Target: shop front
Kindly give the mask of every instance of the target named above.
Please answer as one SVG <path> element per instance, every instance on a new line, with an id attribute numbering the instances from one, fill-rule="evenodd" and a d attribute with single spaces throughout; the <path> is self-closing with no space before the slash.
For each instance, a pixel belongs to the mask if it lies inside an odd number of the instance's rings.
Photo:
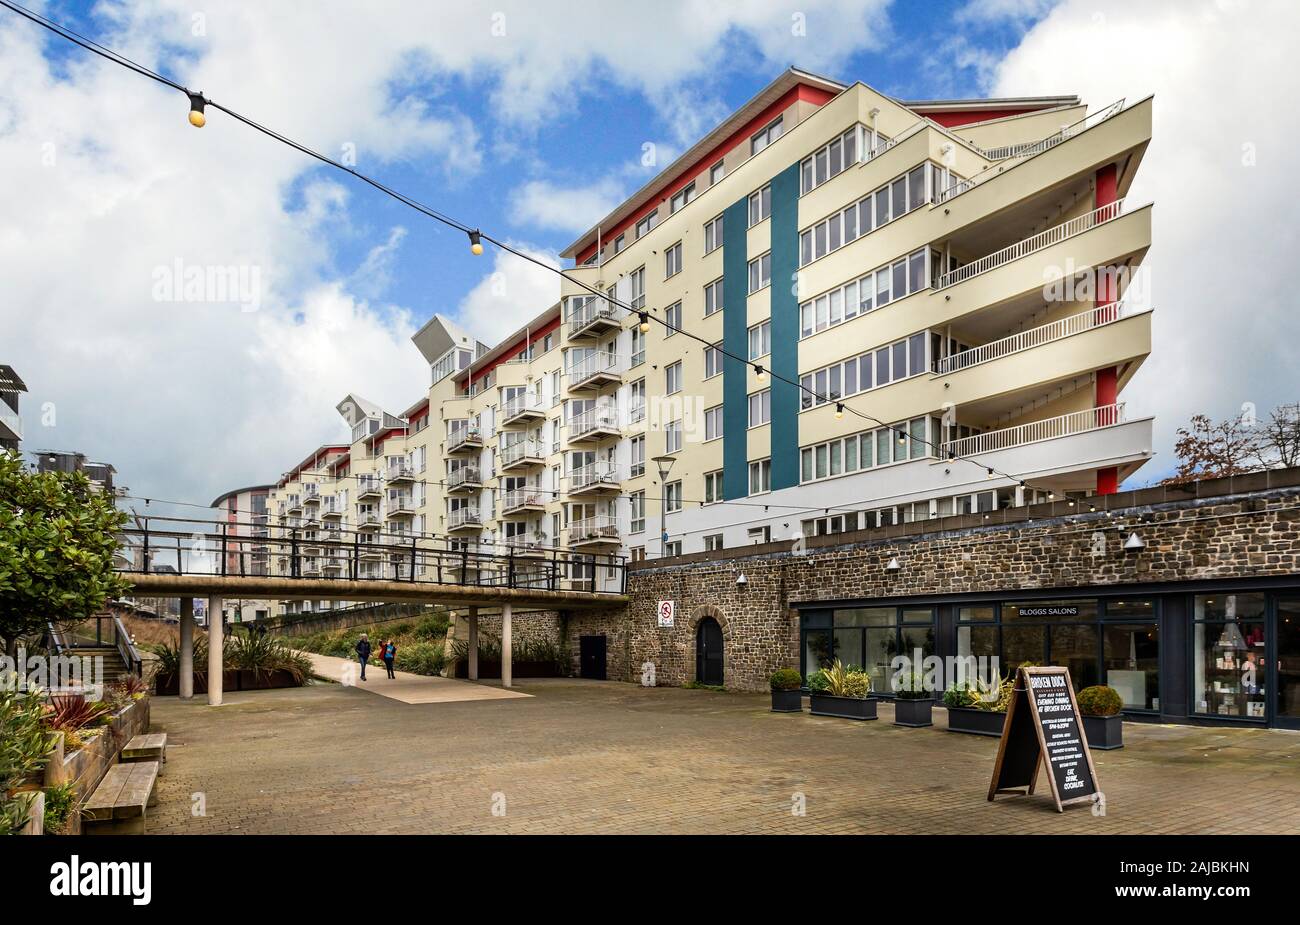
<path id="1" fill-rule="evenodd" d="M 1067 666 L 1076 689 L 1104 683 L 1119 692 L 1126 716 L 1135 720 L 1264 725 L 1300 729 L 1300 588 L 1189 585 L 1073 590 L 1067 593 L 1042 591 L 800 605 L 800 668 L 804 676 L 835 661 L 866 667 L 880 696 L 890 696 L 891 662 L 897 654 L 935 656 L 948 663 L 985 664 L 1004 677 L 1025 664 Z"/>

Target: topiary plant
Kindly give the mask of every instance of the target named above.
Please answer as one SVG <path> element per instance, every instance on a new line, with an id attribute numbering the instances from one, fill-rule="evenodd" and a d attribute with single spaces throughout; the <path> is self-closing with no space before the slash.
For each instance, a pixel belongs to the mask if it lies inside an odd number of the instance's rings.
<path id="1" fill-rule="evenodd" d="M 829 686 L 829 680 L 827 674 L 826 669 L 822 668 L 810 675 L 807 680 L 807 686 L 810 692 L 817 693 L 825 692 Z"/>
<path id="2" fill-rule="evenodd" d="M 1077 694 L 1077 700 L 1080 711 L 1083 715 L 1098 716 L 1110 716 L 1118 714 L 1123 709 L 1123 702 L 1119 693 L 1113 688 L 1103 685 L 1086 687 Z"/>
<path id="3" fill-rule="evenodd" d="M 795 670 L 791 668 L 780 668 L 770 676 L 770 688 L 775 691 L 790 691 L 799 689 L 803 683 L 801 675 Z"/>

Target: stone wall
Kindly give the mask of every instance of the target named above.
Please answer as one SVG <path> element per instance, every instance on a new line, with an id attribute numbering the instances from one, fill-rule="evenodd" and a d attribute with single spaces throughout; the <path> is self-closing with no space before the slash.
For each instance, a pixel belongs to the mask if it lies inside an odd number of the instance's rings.
<path id="1" fill-rule="evenodd" d="M 637 563 L 629 572 L 628 591 L 632 601 L 625 609 L 569 615 L 566 633 L 577 674 L 579 637 L 592 632 L 608 635 L 608 678 L 639 682 L 643 663 L 654 663 L 658 684 L 678 685 L 695 677 L 695 627 L 709 615 L 723 626 L 726 687 L 765 691 L 771 671 L 798 663 L 798 605 L 818 602 L 940 596 L 965 593 L 1136 585 L 1300 574 L 1300 489 L 1300 470 L 1283 470 L 1250 480 L 1217 480 L 1174 489 L 1155 489 L 1075 502 L 1014 509 L 994 515 L 1005 523 L 969 517 L 789 542 Z M 657 601 L 676 601 L 675 627 L 661 630 L 657 624 Z M 1145 548 L 1126 552 L 1124 542 L 1136 532 Z M 896 558 L 898 570 L 886 568 Z"/>

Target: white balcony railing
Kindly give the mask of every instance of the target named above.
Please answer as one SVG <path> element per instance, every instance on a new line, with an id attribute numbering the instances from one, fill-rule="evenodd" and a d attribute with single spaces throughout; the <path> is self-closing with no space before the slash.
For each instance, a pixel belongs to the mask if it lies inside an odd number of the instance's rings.
<path id="1" fill-rule="evenodd" d="M 570 310 L 567 319 L 569 336 L 574 336 L 591 326 L 602 322 L 611 325 L 620 325 L 619 310 L 604 298 L 594 296 L 584 299 L 571 299 Z"/>
<path id="2" fill-rule="evenodd" d="M 1082 233 L 1120 216 L 1123 212 L 1124 198 L 1113 202 L 1027 238 L 959 267 L 939 277 L 935 289 L 942 289 L 999 267 L 1019 258 L 1054 245 L 1064 240 Z"/>
<path id="3" fill-rule="evenodd" d="M 357 491 L 359 497 L 364 497 L 370 494 L 379 493 L 381 489 L 378 479 L 372 475 L 367 475 L 359 478 Z"/>
<path id="4" fill-rule="evenodd" d="M 570 491 L 577 491 L 599 485 L 606 485 L 617 487 L 620 481 L 618 469 L 613 462 L 601 460 L 572 470 L 569 475 L 569 481 Z"/>
<path id="5" fill-rule="evenodd" d="M 11 439 L 17 439 L 21 440 L 23 436 L 22 421 L 19 414 L 2 401 L 0 401 L 0 425 L 6 429 Z"/>
<path id="6" fill-rule="evenodd" d="M 940 374 L 951 373 L 1093 329 L 1130 316 L 1125 304 L 1121 302 L 1102 306 L 1008 336 L 998 340 L 939 359 L 936 370 Z"/>
<path id="7" fill-rule="evenodd" d="M 618 431 L 620 427 L 616 408 L 611 406 L 598 406 L 575 415 L 567 423 L 569 439 L 579 438 L 599 430 L 607 430 Z"/>
<path id="8" fill-rule="evenodd" d="M 609 515 L 599 515 L 571 523 L 567 529 L 567 539 L 570 544 L 597 542 L 620 542 L 620 537 L 616 519 Z"/>
<path id="9" fill-rule="evenodd" d="M 402 514 L 414 512 L 414 503 L 412 494 L 404 493 L 390 493 L 387 499 L 387 514 L 390 516 L 397 514 Z"/>
<path id="10" fill-rule="evenodd" d="M 579 385 L 601 374 L 616 375 L 618 371 L 618 354 L 608 351 L 595 351 L 586 355 L 568 367 L 566 372 L 571 386 Z"/>
<path id="11" fill-rule="evenodd" d="M 412 466 L 407 463 L 403 462 L 401 463 L 390 464 L 387 468 L 387 477 L 389 481 L 402 480 L 409 480 L 414 478 L 414 471 Z"/>
<path id="12" fill-rule="evenodd" d="M 477 427 L 456 427 L 449 430 L 447 441 L 447 451 L 454 451 L 468 444 L 479 445 L 482 439 L 481 430 Z"/>
<path id="13" fill-rule="evenodd" d="M 467 465 L 451 470 L 447 475 L 447 489 L 454 489 L 472 485 L 476 486 L 482 483 L 480 467 L 475 465 Z"/>
<path id="14" fill-rule="evenodd" d="M 358 514 L 357 520 L 357 524 L 359 528 L 374 526 L 378 525 L 380 521 L 379 515 L 375 512 L 364 512 Z"/>
<path id="15" fill-rule="evenodd" d="M 991 431 L 944 443 L 941 456 L 950 453 L 960 457 L 975 456 L 995 451 L 1013 448 L 1027 444 L 1096 430 L 1121 423 L 1125 420 L 1125 404 L 1120 402 L 1003 429 Z"/>
<path id="16" fill-rule="evenodd" d="M 505 537 L 505 544 L 509 550 L 517 554 L 541 552 L 545 547 L 545 538 L 539 538 L 526 534 Z"/>
<path id="17" fill-rule="evenodd" d="M 535 440 L 522 440 L 502 447 L 500 454 L 501 467 L 510 466 L 524 459 L 542 459 L 546 456 L 543 444 Z"/>
<path id="18" fill-rule="evenodd" d="M 466 506 L 449 511 L 447 521 L 449 530 L 467 526 L 481 526 L 482 518 L 478 506 Z"/>
<path id="19" fill-rule="evenodd" d="M 502 497 L 501 508 L 503 513 L 507 513 L 524 508 L 544 505 L 548 499 L 550 492 L 545 492 L 538 486 L 528 486 L 528 487 L 505 492 Z"/>
<path id="20" fill-rule="evenodd" d="M 526 392 L 516 395 L 503 404 L 501 409 L 503 420 L 507 420 L 526 414 L 544 414 L 545 410 L 541 397 L 534 393 Z"/>

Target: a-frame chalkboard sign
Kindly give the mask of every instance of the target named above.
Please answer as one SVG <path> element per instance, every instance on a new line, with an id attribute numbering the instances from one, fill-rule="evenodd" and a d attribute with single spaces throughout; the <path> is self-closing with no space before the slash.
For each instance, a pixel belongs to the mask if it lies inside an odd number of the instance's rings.
<path id="1" fill-rule="evenodd" d="M 1057 810 L 1063 812 L 1066 805 L 1083 802 L 1093 802 L 1100 791 L 1068 670 L 1062 667 L 1021 667 L 1017 672 L 1014 691 L 1005 720 L 988 795 L 991 802 L 997 794 L 1033 794 L 1040 760 L 1046 762 L 1048 779 Z"/>

